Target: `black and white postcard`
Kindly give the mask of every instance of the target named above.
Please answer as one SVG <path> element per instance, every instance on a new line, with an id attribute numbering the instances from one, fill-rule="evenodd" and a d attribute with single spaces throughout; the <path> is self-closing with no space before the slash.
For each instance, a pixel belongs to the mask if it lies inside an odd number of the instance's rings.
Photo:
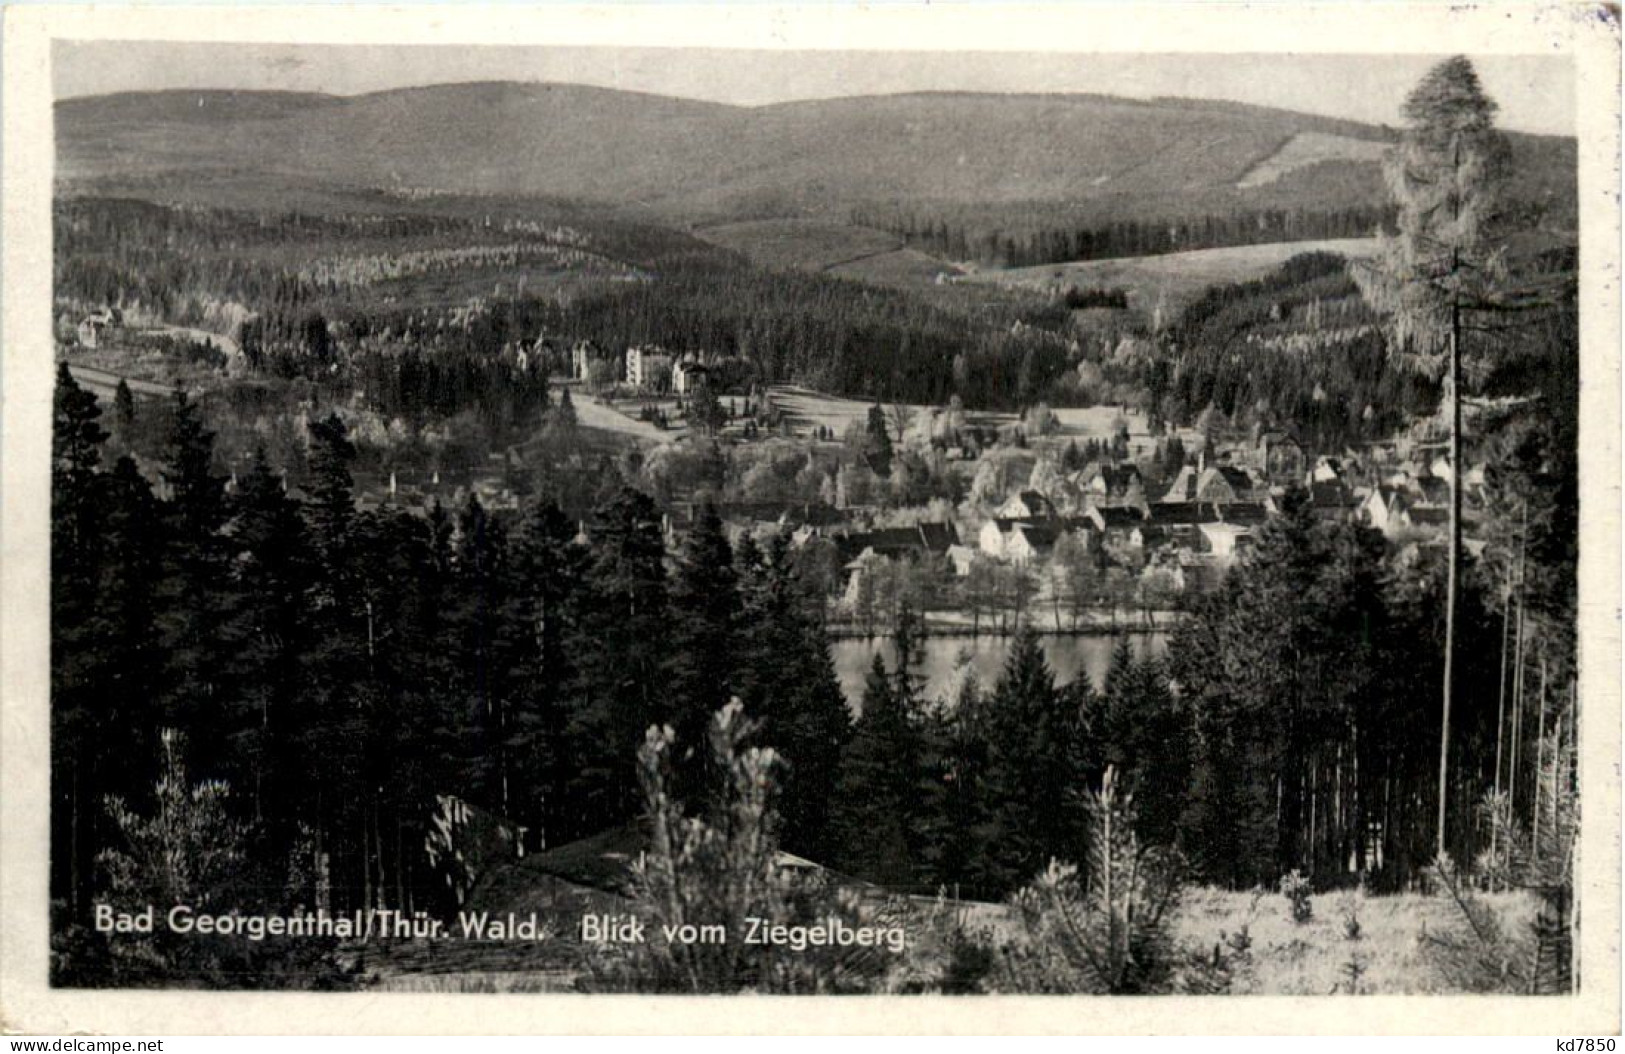
<path id="1" fill-rule="evenodd" d="M 1618 8 L 1560 5 L 649 7 L 8 10 L 5 115 L 4 889 L 6 1025 L 59 1031 L 649 1029 L 1617 1031 L 1619 1025 Z"/>

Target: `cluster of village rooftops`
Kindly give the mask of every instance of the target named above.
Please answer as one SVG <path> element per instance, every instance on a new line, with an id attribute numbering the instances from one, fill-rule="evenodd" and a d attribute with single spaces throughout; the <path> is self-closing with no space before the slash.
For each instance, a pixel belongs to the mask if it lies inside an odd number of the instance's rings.
<path id="1" fill-rule="evenodd" d="M 1438 446 L 1403 441 L 1371 444 L 1336 455 L 1309 457 L 1295 440 L 1283 432 L 1266 432 L 1255 441 L 1226 448 L 1210 464 L 1203 456 L 1183 466 L 1164 485 L 1145 478 L 1133 459 L 1096 461 L 1056 477 L 1043 489 L 1020 484 L 995 504 L 963 503 L 953 514 L 934 519 L 865 507 L 841 507 L 822 500 L 720 501 L 713 504 L 731 535 L 789 532 L 793 546 L 821 545 L 828 548 L 843 578 L 833 585 L 832 601 L 849 603 L 870 584 L 865 580 L 901 563 L 929 569 L 944 579 L 966 579 L 981 565 L 1028 573 L 1040 581 L 1063 547 L 1087 554 L 1094 567 L 1178 593 L 1198 593 L 1214 589 L 1270 516 L 1278 515 L 1289 489 L 1303 489 L 1317 518 L 1355 522 L 1379 530 L 1394 544 L 1442 545 L 1448 518 L 1448 464 Z M 490 480 L 435 475 L 398 494 L 457 502 L 473 492 L 490 508 L 518 507 L 516 497 Z M 705 503 L 697 500 L 673 503 L 664 519 L 669 544 L 675 548 Z M 1469 513 L 1482 483 L 1482 468 L 1474 467 L 1463 481 Z"/>
<path id="2" fill-rule="evenodd" d="M 884 560 L 933 560 L 945 563 L 958 578 L 971 575 L 979 561 L 1038 572 L 1054 559 L 1063 540 L 1070 536 L 1074 552 L 1089 553 L 1099 568 L 1117 568 L 1142 579 L 1156 576 L 1161 588 L 1186 593 L 1215 589 L 1226 571 L 1251 544 L 1266 519 L 1279 513 L 1288 489 L 1302 488 L 1317 519 L 1357 522 L 1380 531 L 1394 544 L 1443 545 L 1448 518 L 1449 466 L 1439 449 L 1422 444 L 1387 443 L 1309 459 L 1292 437 L 1273 431 L 1249 447 L 1233 448 L 1208 465 L 1203 457 L 1182 467 L 1162 489 L 1148 483 L 1134 462 L 1095 462 L 1064 476 L 1047 491 L 1022 487 L 1002 502 L 979 526 L 946 520 L 862 531 L 837 523 L 800 523 L 794 536 L 800 541 L 823 535 L 835 541 L 843 560 L 849 597 L 862 589 L 862 577 Z M 1464 501 L 1472 506 L 1484 479 L 1481 466 L 1464 477 Z"/>
<path id="3" fill-rule="evenodd" d="M 1439 446 L 1399 439 L 1311 457 L 1289 433 L 1270 429 L 1247 441 L 1226 444 L 1161 479 L 1145 477 L 1133 457 L 1103 458 L 1074 471 L 1027 476 L 991 501 L 968 502 L 934 520 L 864 507 L 840 507 L 825 500 L 718 502 L 716 508 L 731 534 L 788 530 L 795 545 L 823 542 L 842 577 L 831 593 L 850 601 L 868 587 L 867 578 L 901 563 L 927 568 L 944 579 L 968 577 L 989 566 L 1038 576 L 1064 552 L 1067 560 L 1086 553 L 1096 569 L 1143 582 L 1155 579 L 1160 592 L 1197 593 L 1213 589 L 1292 488 L 1305 488 L 1314 514 L 1322 519 L 1357 521 L 1380 531 L 1396 544 L 1441 545 L 1448 518 L 1448 464 Z M 566 351 L 570 378 L 592 389 L 607 384 L 683 396 L 706 384 L 719 363 L 715 358 L 636 345 L 615 356 L 583 340 Z M 435 501 L 455 507 L 472 494 L 491 510 L 518 509 L 519 497 L 501 478 L 509 454 L 495 453 L 486 472 L 424 472 L 421 478 L 356 479 L 362 507 L 390 504 L 423 509 Z M 665 528 L 673 544 L 697 514 L 699 502 L 679 502 L 669 509 Z M 116 317 L 98 314 L 81 324 L 80 344 L 90 347 Z M 1482 468 L 1472 468 L 1464 480 L 1463 494 L 1470 511 L 1482 484 Z M 981 455 L 976 451 L 946 450 L 950 460 Z"/>

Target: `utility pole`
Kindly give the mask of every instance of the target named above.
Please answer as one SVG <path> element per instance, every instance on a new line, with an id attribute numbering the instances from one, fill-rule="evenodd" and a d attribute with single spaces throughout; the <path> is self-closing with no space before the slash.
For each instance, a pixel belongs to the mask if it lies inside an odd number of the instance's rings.
<path id="1" fill-rule="evenodd" d="M 1450 424 L 1449 464 L 1450 468 L 1445 648 L 1443 676 L 1437 831 L 1437 853 L 1441 858 L 1447 850 L 1447 818 L 1450 729 L 1456 643 L 1456 620 L 1461 534 L 1461 474 L 1460 321 L 1459 293 L 1453 291 L 1449 340 Z M 1457 254 L 1452 251 L 1452 273 L 1458 268 Z"/>

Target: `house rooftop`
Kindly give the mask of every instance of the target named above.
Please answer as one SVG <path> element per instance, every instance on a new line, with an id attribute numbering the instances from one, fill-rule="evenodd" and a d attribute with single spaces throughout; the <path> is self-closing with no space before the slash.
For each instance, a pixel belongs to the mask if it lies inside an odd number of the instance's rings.
<path id="1" fill-rule="evenodd" d="M 1147 524 L 1163 527 L 1218 522 L 1221 518 L 1218 505 L 1209 502 L 1159 501 L 1151 504 Z"/>
<path id="2" fill-rule="evenodd" d="M 1098 518 L 1098 523 L 1105 529 L 1120 529 L 1131 528 L 1142 523 L 1144 519 L 1138 507 L 1128 506 L 1096 506 L 1091 514 Z"/>
<path id="3" fill-rule="evenodd" d="M 1260 524 L 1269 518 L 1269 510 L 1264 504 L 1257 502 L 1234 502 L 1218 505 L 1223 521 L 1230 524 L 1250 526 Z"/>
<path id="4" fill-rule="evenodd" d="M 1018 522 L 1012 526 L 1012 532 L 1020 532 L 1032 547 L 1039 549 L 1052 547 L 1057 541 L 1063 532 L 1059 525 L 1052 523 L 1036 523 Z"/>

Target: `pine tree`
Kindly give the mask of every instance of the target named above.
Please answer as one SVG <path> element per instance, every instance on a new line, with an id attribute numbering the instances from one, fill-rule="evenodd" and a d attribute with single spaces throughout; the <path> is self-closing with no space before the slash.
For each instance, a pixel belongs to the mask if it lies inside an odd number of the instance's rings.
<path id="1" fill-rule="evenodd" d="M 98 423 L 101 413 L 95 395 L 80 388 L 64 362 L 58 369 L 54 398 L 53 444 L 52 454 L 53 558 L 69 568 L 76 559 L 91 553 L 94 539 L 92 481 L 100 463 L 102 445 L 108 434 Z"/>
<path id="2" fill-rule="evenodd" d="M 362 577 L 368 553 L 358 542 L 350 465 L 356 453 L 339 418 L 335 415 L 309 424 L 308 476 L 303 488 L 308 496 L 302 507 L 314 568 L 304 605 L 310 645 L 301 653 L 300 678 L 302 689 L 289 708 L 290 752 L 296 765 L 285 785 L 299 796 L 294 810 L 314 834 L 317 853 L 331 856 L 338 907 L 359 902 L 364 898 L 345 899 L 364 888 L 359 854 L 341 855 L 343 845 L 361 846 L 362 811 L 371 796 L 363 794 L 368 710 L 377 703 L 368 681 L 375 664 L 368 652 L 368 623 Z"/>
<path id="3" fill-rule="evenodd" d="M 132 767 L 147 746 L 156 749 L 155 732 L 157 724 L 152 704 L 164 662 L 152 616 L 152 602 L 162 570 L 163 532 L 160 509 L 147 482 L 130 458 L 122 457 L 97 481 L 102 495 L 101 549 L 96 588 L 97 601 L 90 625 L 104 685 L 102 705 L 108 708 L 107 746 L 117 773 L 109 778 L 111 787 L 130 788 L 139 776 Z"/>
<path id="4" fill-rule="evenodd" d="M 934 785 L 934 793 L 926 800 L 926 857 L 937 884 L 968 898 L 979 892 L 980 859 L 988 831 L 984 785 L 988 755 L 986 739 L 987 707 L 982 688 L 969 663 L 968 653 L 961 656 L 959 688 L 952 701 L 927 709 L 924 718 L 923 736 L 927 747 L 927 776 Z"/>
<path id="5" fill-rule="evenodd" d="M 298 504 L 288 497 L 260 448 L 232 501 L 232 533 L 240 554 L 233 567 L 233 594 L 237 602 L 228 630 L 234 679 L 239 686 L 236 712 L 230 717 L 231 733 L 246 766 L 231 776 L 250 798 L 255 817 L 288 821 L 289 813 L 278 794 L 287 752 L 289 707 L 299 691 L 298 662 L 306 646 L 305 602 L 312 572 L 308 540 Z"/>
<path id="6" fill-rule="evenodd" d="M 511 775 L 505 749 L 510 735 L 509 709 L 515 646 L 512 619 L 506 531 L 472 493 L 457 518 L 447 628 L 454 637 L 467 725 L 474 737 L 467 746 L 473 780 L 471 799 L 505 816 L 510 809 Z M 388 596 L 388 583 L 381 583 L 380 600 Z"/>
<path id="7" fill-rule="evenodd" d="M 1439 853 L 1446 852 L 1451 720 L 1458 671 L 1457 648 L 1461 559 L 1462 394 L 1467 375 L 1463 368 L 1469 314 L 1496 301 L 1496 288 L 1506 273 L 1495 238 L 1501 189 L 1507 178 L 1510 154 L 1506 140 L 1492 127 L 1497 105 L 1485 95 L 1470 60 L 1457 55 L 1432 69 L 1407 98 L 1403 112 L 1410 125 L 1386 167 L 1390 189 L 1399 204 L 1398 235 L 1386 239 L 1374 267 L 1355 271 L 1370 300 L 1391 315 L 1391 348 L 1413 368 L 1433 378 L 1443 377 L 1449 443 L 1450 485 L 1447 579 L 1436 836 Z"/>
<path id="8" fill-rule="evenodd" d="M 788 849 L 814 859 L 828 859 L 831 847 L 828 829 L 832 795 L 843 751 L 852 734 L 852 719 L 838 681 L 821 617 L 823 597 L 807 595 L 798 576 L 787 534 L 781 533 L 768 540 L 765 552 L 747 535 L 739 543 L 736 561 L 740 580 L 741 614 L 734 675 L 737 694 L 750 711 L 760 715 L 760 740 L 775 749 L 784 761 L 781 777 L 780 811 L 784 826 L 781 836 Z"/>
<path id="9" fill-rule="evenodd" d="M 690 398 L 686 413 L 688 418 L 701 433 L 707 436 L 716 436 L 723 428 L 727 419 L 727 414 L 710 383 L 700 383 Z"/>
<path id="10" fill-rule="evenodd" d="M 121 377 L 115 390 L 114 403 L 114 435 L 119 446 L 126 450 L 133 450 L 135 441 L 136 412 L 133 395 L 125 379 Z"/>
<path id="11" fill-rule="evenodd" d="M 1301 492 L 1294 492 L 1229 574 L 1221 591 L 1199 602 L 1168 648 L 1168 672 L 1181 688 L 1167 719 L 1192 737 L 1191 796 L 1178 825 L 1209 880 L 1241 885 L 1272 881 L 1294 868 L 1314 875 L 1351 866 L 1370 869 L 1368 821 L 1383 830 L 1382 871 L 1371 878 L 1384 885 L 1409 881 L 1418 863 L 1407 843 L 1432 831 L 1422 814 L 1429 806 L 1431 712 L 1417 701 L 1435 668 L 1437 637 L 1425 630 L 1437 609 L 1431 584 L 1425 578 L 1413 584 L 1383 566 L 1383 541 L 1376 531 L 1317 521 Z M 1494 655 L 1470 667 L 1475 682 L 1493 686 Z M 1489 722 L 1493 722 L 1494 694 L 1487 689 Z M 1487 623 L 1474 616 L 1474 637 Z"/>
<path id="12" fill-rule="evenodd" d="M 864 436 L 863 453 L 869 468 L 878 476 L 885 478 L 890 476 L 893 457 L 893 447 L 887 424 L 884 410 L 878 402 L 869 408 Z"/>
<path id="13" fill-rule="evenodd" d="M 309 496 L 305 512 L 315 550 L 327 565 L 329 573 L 344 564 L 343 548 L 354 510 L 353 480 L 349 467 L 355 456 L 355 449 L 341 420 L 334 414 L 325 419 L 309 423 L 308 478 L 304 488 Z"/>
<path id="14" fill-rule="evenodd" d="M 1169 438 L 1165 447 L 1162 467 L 1165 474 L 1170 477 L 1176 475 L 1186 462 L 1187 455 L 1181 438 L 1176 434 Z"/>
<path id="15" fill-rule="evenodd" d="M 213 472 L 214 436 L 203 424 L 201 410 L 182 393 L 177 394 L 160 472 L 169 498 L 162 506 L 165 531 L 164 568 L 154 603 L 161 650 L 167 662 L 160 698 L 166 723 L 185 729 L 199 756 L 211 767 L 226 764 L 227 709 L 233 697 L 225 627 L 235 602 L 229 571 L 234 551 L 222 532 L 229 516 L 224 477 Z M 204 771 L 218 775 L 218 766 Z"/>
<path id="16" fill-rule="evenodd" d="M 982 883 L 986 889 L 1007 892 L 1038 872 L 1056 855 L 1078 844 L 1081 772 L 1076 771 L 1078 716 L 1066 695 L 1058 691 L 1035 630 L 1029 623 L 1019 630 L 986 707 L 987 762 L 985 796 L 990 829 L 982 859 Z"/>
<path id="17" fill-rule="evenodd" d="M 591 557 L 574 645 L 578 676 L 571 725 L 572 749 L 580 764 L 571 796 L 577 804 L 575 820 L 588 832 L 631 817 L 637 808 L 635 757 L 644 732 L 664 710 L 666 691 L 663 669 L 668 650 L 669 612 L 660 513 L 648 495 L 625 487 L 595 511 L 589 530 Z"/>
<path id="18" fill-rule="evenodd" d="M 512 542 L 516 622 L 522 639 L 517 656 L 513 718 L 507 746 L 516 780 L 515 816 L 531 828 L 536 846 L 545 848 L 553 844 L 555 833 L 567 827 L 568 804 L 565 797 L 569 687 L 575 674 L 569 645 L 579 617 L 580 589 L 587 556 L 574 541 L 575 527 L 556 505 L 549 502 L 533 505 Z"/>
<path id="19" fill-rule="evenodd" d="M 67 899 L 76 914 L 89 894 L 98 798 L 104 791 L 96 747 L 102 740 L 107 704 L 100 662 L 104 643 L 90 619 L 98 608 L 103 534 L 97 472 L 106 433 L 97 422 L 101 412 L 93 395 L 78 387 L 64 363 L 58 369 L 54 399 L 51 514 L 51 643 L 52 881 L 52 897 Z"/>
<path id="20" fill-rule="evenodd" d="M 919 734 L 903 700 L 897 697 L 894 678 L 877 654 L 865 685 L 861 713 L 855 725 L 853 737 L 841 759 L 831 811 L 832 839 L 839 869 L 897 891 L 921 892 L 918 859 L 918 788 L 922 749 Z"/>
<path id="21" fill-rule="evenodd" d="M 546 429 L 546 434 L 557 443 L 569 443 L 575 439 L 578 429 L 578 414 L 574 404 L 570 387 L 562 387 L 558 404 L 549 411 Z"/>
<path id="22" fill-rule="evenodd" d="M 1169 688 L 1167 679 L 1156 660 L 1136 660 L 1126 638 L 1116 644 L 1101 695 L 1093 701 L 1096 711 L 1090 725 L 1098 738 L 1099 764 L 1116 769 L 1120 786 L 1135 797 L 1138 835 L 1149 844 L 1174 845 L 1189 793 L 1193 744 L 1186 712 Z"/>
<path id="23" fill-rule="evenodd" d="M 189 906 L 202 915 L 244 906 L 249 891 L 245 882 L 249 829 L 229 811 L 230 786 L 217 780 L 191 784 L 184 763 L 185 737 L 171 729 L 161 734 L 163 768 L 153 792 L 154 808 L 150 817 L 138 814 L 122 796 L 109 796 L 105 805 L 118 836 L 98 857 L 111 904 L 124 913 L 143 910 L 157 904 Z M 161 927 L 154 934 L 112 944 L 115 975 L 122 983 L 191 980 L 222 987 L 226 984 L 230 941 L 220 938 L 180 937 Z"/>
<path id="24" fill-rule="evenodd" d="M 493 748 L 489 722 L 475 722 L 465 709 L 468 679 L 453 669 L 467 659 L 454 617 L 461 597 L 445 567 L 456 562 L 435 550 L 435 535 L 422 520 L 405 511 L 386 508 L 356 518 L 349 543 L 359 611 L 353 616 L 360 629 L 352 637 L 356 657 L 348 686 L 352 703 L 336 714 L 350 731 L 348 744 L 328 754 L 350 790 L 336 818 L 350 848 L 350 872 L 366 904 L 408 907 L 425 806 L 449 791 L 485 804 L 500 796 L 501 751 Z M 490 678 L 502 686 L 505 666 L 500 647 L 492 647 Z"/>
<path id="25" fill-rule="evenodd" d="M 706 772 L 707 757 L 699 747 L 712 716 L 729 702 L 736 679 L 735 649 L 739 634 L 739 598 L 732 551 L 715 508 L 710 502 L 704 504 L 677 559 L 671 585 L 672 644 L 667 659 L 669 697 L 660 719 L 673 727 L 679 743 L 693 744 L 673 757 L 672 793 L 693 807 L 706 787 L 716 783 Z"/>

